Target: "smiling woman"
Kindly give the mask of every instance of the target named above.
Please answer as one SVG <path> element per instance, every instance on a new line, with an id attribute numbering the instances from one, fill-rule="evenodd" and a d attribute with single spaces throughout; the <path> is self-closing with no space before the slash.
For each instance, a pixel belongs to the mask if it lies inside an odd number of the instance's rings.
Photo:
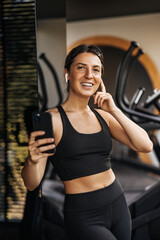
<path id="1" fill-rule="evenodd" d="M 101 51 L 97 46 L 89 45 L 80 45 L 73 49 L 66 58 L 64 72 L 69 83 L 69 91 L 67 99 L 60 105 L 55 108 L 49 110 L 52 116 L 55 137 L 53 145 L 41 146 L 54 140 L 52 139 L 46 139 L 36 140 L 36 137 L 45 134 L 42 132 L 32 132 L 30 137 L 28 158 L 22 171 L 22 175 L 25 184 L 30 191 L 34 190 L 40 183 L 43 177 L 48 156 L 64 186 L 65 192 L 64 217 L 65 227 L 70 238 L 75 240 L 87 240 L 108 239 L 113 240 L 117 239 L 122 240 L 129 240 L 131 237 L 131 219 L 122 188 L 113 171 L 110 162 L 110 155 L 112 147 L 112 142 L 111 137 L 137 151 L 144 152 L 148 152 L 152 150 L 152 144 L 146 132 L 123 114 L 116 106 L 111 95 L 107 93 L 102 79 L 103 65 L 103 56 Z M 94 97 L 94 104 L 98 105 L 99 109 L 90 108 L 88 104 L 90 98 Z M 56 147 L 56 154 L 48 154 L 44 151 Z"/>
<path id="2" fill-rule="evenodd" d="M 99 88 L 97 87 L 96 83 L 100 84 L 101 74 L 102 76 L 104 68 L 103 65 L 103 56 L 101 53 L 100 49 L 97 47 L 95 48 L 92 46 L 89 47 L 85 45 L 81 45 L 77 50 L 79 53 L 77 57 L 75 58 L 76 51 L 73 49 L 67 57 L 65 63 L 65 73 L 67 73 L 68 79 L 68 83 L 71 91 L 72 93 L 72 84 L 75 82 L 71 80 L 74 79 L 79 78 L 79 82 L 81 87 L 83 87 L 83 89 L 95 91 Z M 96 86 L 97 88 L 96 90 L 95 90 Z M 95 80 L 96 82 L 92 81 Z"/>
<path id="3" fill-rule="evenodd" d="M 100 83 L 101 77 L 101 62 L 99 58 L 95 55 L 91 53 L 82 53 L 78 55 L 75 60 L 72 64 L 68 72 L 67 69 L 64 71 L 67 71 L 69 77 L 69 81 L 70 85 L 69 92 L 70 95 L 73 94 L 76 89 L 76 85 L 77 87 L 77 91 L 82 94 L 86 94 L 87 93 L 82 91 L 85 90 L 90 90 L 90 92 L 88 91 L 89 96 L 95 92 L 98 88 Z"/>

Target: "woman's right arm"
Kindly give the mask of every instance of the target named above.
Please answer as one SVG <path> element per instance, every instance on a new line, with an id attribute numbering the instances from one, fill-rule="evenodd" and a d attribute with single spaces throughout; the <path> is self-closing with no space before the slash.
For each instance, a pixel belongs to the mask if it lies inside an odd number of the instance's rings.
<path id="1" fill-rule="evenodd" d="M 52 154 L 44 153 L 44 151 L 55 148 L 55 145 L 50 143 L 53 143 L 54 139 L 50 138 L 40 139 L 36 141 L 35 138 L 44 134 L 44 132 L 42 131 L 34 131 L 36 132 L 32 132 L 30 136 L 28 150 L 28 156 L 26 160 L 23 168 L 21 173 L 24 183 L 28 190 L 32 191 L 39 186 L 44 174 L 47 161 L 48 157 L 54 155 Z M 44 146 L 41 145 L 47 144 L 48 142 L 48 145 Z"/>

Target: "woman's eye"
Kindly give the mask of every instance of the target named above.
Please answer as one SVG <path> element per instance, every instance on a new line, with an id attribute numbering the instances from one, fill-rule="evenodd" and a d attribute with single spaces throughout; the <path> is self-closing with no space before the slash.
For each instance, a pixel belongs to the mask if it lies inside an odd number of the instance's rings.
<path id="1" fill-rule="evenodd" d="M 82 66 L 78 66 L 79 71 L 80 70 L 84 69 L 84 67 Z"/>
<path id="2" fill-rule="evenodd" d="M 94 69 L 95 72 L 99 72 L 101 70 L 98 69 Z"/>

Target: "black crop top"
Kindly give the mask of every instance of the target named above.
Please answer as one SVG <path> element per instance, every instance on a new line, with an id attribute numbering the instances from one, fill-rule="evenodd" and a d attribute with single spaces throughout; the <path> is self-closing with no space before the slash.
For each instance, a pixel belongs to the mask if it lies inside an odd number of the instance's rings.
<path id="1" fill-rule="evenodd" d="M 108 170 L 111 166 L 110 161 L 110 152 L 112 147 L 112 143 L 110 135 L 109 127 L 105 121 L 97 111 L 93 109 L 90 109 L 94 112 L 100 123 L 102 128 L 99 132 L 95 133 L 87 134 L 77 132 L 72 126 L 65 112 L 61 106 L 57 106 L 58 109 L 62 118 L 63 130 L 62 138 L 56 147 L 56 152 L 50 159 L 54 167 L 56 172 L 59 176 L 62 181 L 65 181 L 98 173 Z"/>

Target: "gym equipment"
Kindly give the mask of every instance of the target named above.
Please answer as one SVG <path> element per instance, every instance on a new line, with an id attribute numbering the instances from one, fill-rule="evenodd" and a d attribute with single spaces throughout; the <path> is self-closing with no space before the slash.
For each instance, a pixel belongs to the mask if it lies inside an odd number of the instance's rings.
<path id="1" fill-rule="evenodd" d="M 145 90 L 146 89 L 142 88 L 137 89 L 130 102 L 128 100 L 125 93 L 128 74 L 134 62 L 138 57 L 144 53 L 142 49 L 139 49 L 139 44 L 135 42 L 131 42 L 131 44 L 128 50 L 125 54 L 119 66 L 117 73 L 116 91 L 115 94 L 116 98 L 116 102 L 120 109 L 124 112 L 128 114 L 135 122 L 139 124 L 147 130 L 152 129 L 160 129 L 160 115 L 154 113 L 150 110 L 147 109 L 152 106 L 157 110 L 160 111 L 160 105 L 159 101 L 160 97 L 160 90 L 154 90 L 153 94 L 151 95 L 139 106 L 139 104 Z M 132 236 L 132 240 L 159 240 L 160 212 L 160 181 L 144 190 L 144 192 L 140 194 L 131 202 L 129 206 L 131 214 L 133 226 Z M 160 168 L 132 161 L 121 161 L 123 163 L 141 168 L 144 170 L 152 172 L 160 175 Z M 137 48 L 137 53 L 133 56 L 133 51 Z M 159 153 L 158 148 L 156 152 L 159 158 Z"/>
<path id="2" fill-rule="evenodd" d="M 127 79 L 129 71 L 134 61 L 138 59 L 140 55 L 144 53 L 142 49 L 139 49 L 138 53 L 135 55 L 131 56 L 133 52 L 139 45 L 135 42 L 131 42 L 130 48 L 128 50 L 125 54 L 119 66 L 117 73 L 117 80 L 115 94 L 116 98 L 116 102 L 117 104 L 123 111 L 131 116 L 135 116 L 150 122 L 159 123 L 160 125 L 160 115 L 157 115 L 146 110 L 146 106 L 147 107 L 153 104 L 159 109 L 159 103 L 158 101 L 160 97 L 160 89 L 159 91 L 155 91 L 151 97 L 150 95 L 144 104 L 143 104 L 141 108 L 137 107 L 143 94 L 145 90 L 144 88 L 139 88 L 133 97 L 130 103 L 129 102 L 126 96 L 125 92 Z M 140 122 L 135 120 L 135 122 L 139 123 Z"/>
<path id="3" fill-rule="evenodd" d="M 48 109 L 47 105 L 48 103 L 47 88 L 45 78 L 43 72 L 43 70 L 40 64 L 40 62 L 38 62 L 37 69 L 38 69 L 39 77 L 40 86 L 42 93 L 38 93 L 38 97 L 39 101 L 41 104 L 42 105 L 40 110 L 43 111 L 47 110 Z M 60 80 L 59 82 L 58 76 L 54 67 L 50 61 L 48 59 L 45 54 L 46 53 L 42 53 L 39 57 L 45 64 L 50 72 L 53 78 L 53 82 L 55 82 L 56 90 L 57 88 L 58 98 L 59 98 L 58 101 L 57 105 L 61 104 L 63 100 L 63 95 L 62 90 L 60 84 Z"/>
<path id="4" fill-rule="evenodd" d="M 128 100 L 125 92 L 126 88 L 129 71 L 130 71 L 133 64 L 144 52 L 142 49 L 139 49 L 139 44 L 136 42 L 132 41 L 129 48 L 124 55 L 124 56 L 120 63 L 117 71 L 115 95 L 115 99 L 117 104 L 122 111 L 129 115 L 130 118 L 142 127 L 147 130 L 151 130 L 158 129 L 160 128 L 160 115 L 158 114 L 153 113 L 153 111 L 147 109 L 150 107 L 155 107 L 159 112 L 160 106 L 159 100 L 160 96 L 160 90 L 154 90 L 152 95 L 147 98 L 144 103 L 142 103 L 140 107 L 139 104 L 145 91 L 145 87 L 139 87 L 141 88 L 137 89 L 130 102 Z M 149 170 L 157 174 L 160 174 L 160 167 L 159 169 L 154 167 L 155 166 L 148 166 L 145 164 L 139 164 L 139 167 L 146 168 L 146 170 Z M 159 145 L 157 141 L 157 145 L 153 146 L 155 147 L 155 153 L 158 154 L 158 158 L 159 156 L 159 151 L 156 149 L 160 146 Z M 136 54 L 133 55 L 134 50 L 137 50 Z M 131 162 L 132 165 L 135 162 Z"/>

